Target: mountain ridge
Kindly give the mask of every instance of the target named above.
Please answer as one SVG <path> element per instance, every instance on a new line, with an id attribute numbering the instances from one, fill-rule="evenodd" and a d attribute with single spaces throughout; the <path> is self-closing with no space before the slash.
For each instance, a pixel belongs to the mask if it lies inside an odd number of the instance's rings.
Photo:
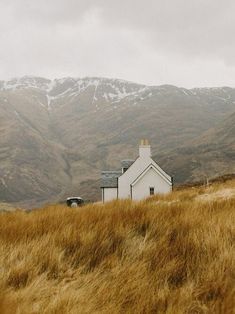
<path id="1" fill-rule="evenodd" d="M 192 175 L 185 160 L 185 165 L 181 162 L 169 164 L 170 155 L 175 156 L 176 151 L 179 158 L 183 160 L 185 146 L 190 147 L 191 143 L 230 116 L 235 110 L 235 89 L 229 87 L 185 89 L 170 85 L 154 86 L 148 86 L 117 79 L 99 78 L 67 78 L 50 80 L 44 78 L 24 77 L 6 82 L 0 81 L 0 194 L 0 198 L 6 201 L 27 201 L 31 204 L 43 201 L 53 201 L 71 194 L 78 194 L 90 199 L 99 199 L 99 175 L 101 170 L 119 168 L 121 159 L 136 157 L 138 143 L 141 138 L 148 138 L 152 144 L 153 154 L 165 169 L 174 173 L 179 173 L 181 168 L 185 168 L 185 176 L 177 176 L 179 182 L 198 178 L 196 173 Z M 226 125 L 222 127 L 226 133 Z M 200 144 L 195 142 L 196 147 Z"/>

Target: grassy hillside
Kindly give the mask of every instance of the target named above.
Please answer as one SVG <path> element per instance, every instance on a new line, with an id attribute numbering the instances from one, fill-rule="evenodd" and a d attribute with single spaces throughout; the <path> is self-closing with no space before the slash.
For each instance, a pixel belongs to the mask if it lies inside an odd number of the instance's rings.
<path id="1" fill-rule="evenodd" d="M 95 204 L 73 210 L 62 206 L 52 206 L 29 213 L 22 212 L 0 213 L 0 313 L 51 313 L 203 313 L 234 313 L 235 301 L 235 180 L 224 183 L 218 183 L 206 188 L 197 187 L 176 191 L 170 195 L 154 197 L 139 203 L 127 201 L 117 201 L 106 204 Z"/>

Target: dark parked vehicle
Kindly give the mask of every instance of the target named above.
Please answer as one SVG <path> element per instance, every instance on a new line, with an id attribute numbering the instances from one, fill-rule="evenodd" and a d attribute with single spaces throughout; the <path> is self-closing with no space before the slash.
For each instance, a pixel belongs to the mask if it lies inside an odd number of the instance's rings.
<path id="1" fill-rule="evenodd" d="M 84 200 L 80 197 L 69 197 L 69 199 L 68 197 L 66 201 L 67 205 L 67 206 L 71 207 L 75 207 L 82 206 L 84 204 Z"/>

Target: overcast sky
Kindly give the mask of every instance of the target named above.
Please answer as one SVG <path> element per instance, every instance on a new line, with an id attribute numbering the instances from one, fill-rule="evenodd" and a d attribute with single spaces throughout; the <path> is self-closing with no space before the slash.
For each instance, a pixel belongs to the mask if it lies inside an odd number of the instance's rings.
<path id="1" fill-rule="evenodd" d="M 227 85 L 235 87 L 235 0 L 230 0 L 100 0 L 0 0 L 0 79 L 6 79 L 27 75 L 35 75 L 51 78 L 69 76 L 79 77 L 88 76 L 99 76 L 119 78 L 152 85 L 169 84 L 188 87 L 201 86 L 216 86 Z"/>

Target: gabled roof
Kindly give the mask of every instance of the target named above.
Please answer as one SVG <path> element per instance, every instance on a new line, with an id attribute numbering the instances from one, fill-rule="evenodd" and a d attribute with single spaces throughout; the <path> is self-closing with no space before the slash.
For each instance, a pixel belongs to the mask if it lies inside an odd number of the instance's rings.
<path id="1" fill-rule="evenodd" d="M 101 176 L 101 188 L 118 188 L 118 178 L 123 175 L 126 175 L 126 172 L 123 173 L 122 171 L 117 171 L 113 170 L 115 171 L 102 171 Z M 132 185 L 136 184 L 143 175 L 151 168 L 152 168 L 170 185 L 172 185 L 172 178 L 159 166 L 155 160 L 151 159 L 152 163 L 147 166 L 137 177 L 132 183 L 131 185 Z M 122 168 L 130 168 L 132 165 L 138 158 L 135 160 L 122 160 L 121 165 L 122 163 Z"/>
<path id="2" fill-rule="evenodd" d="M 122 171 L 102 171 L 101 178 L 101 188 L 106 188 L 104 187 L 111 188 L 117 188 L 118 186 L 118 179 L 117 179 L 122 173 Z"/>
<path id="3" fill-rule="evenodd" d="M 170 176 L 168 175 L 157 165 L 159 167 L 157 167 L 153 164 L 152 163 L 146 167 L 142 172 L 131 184 L 131 186 L 133 186 L 149 171 L 149 169 L 152 169 L 157 173 L 170 185 L 172 185 L 172 180 Z"/>

